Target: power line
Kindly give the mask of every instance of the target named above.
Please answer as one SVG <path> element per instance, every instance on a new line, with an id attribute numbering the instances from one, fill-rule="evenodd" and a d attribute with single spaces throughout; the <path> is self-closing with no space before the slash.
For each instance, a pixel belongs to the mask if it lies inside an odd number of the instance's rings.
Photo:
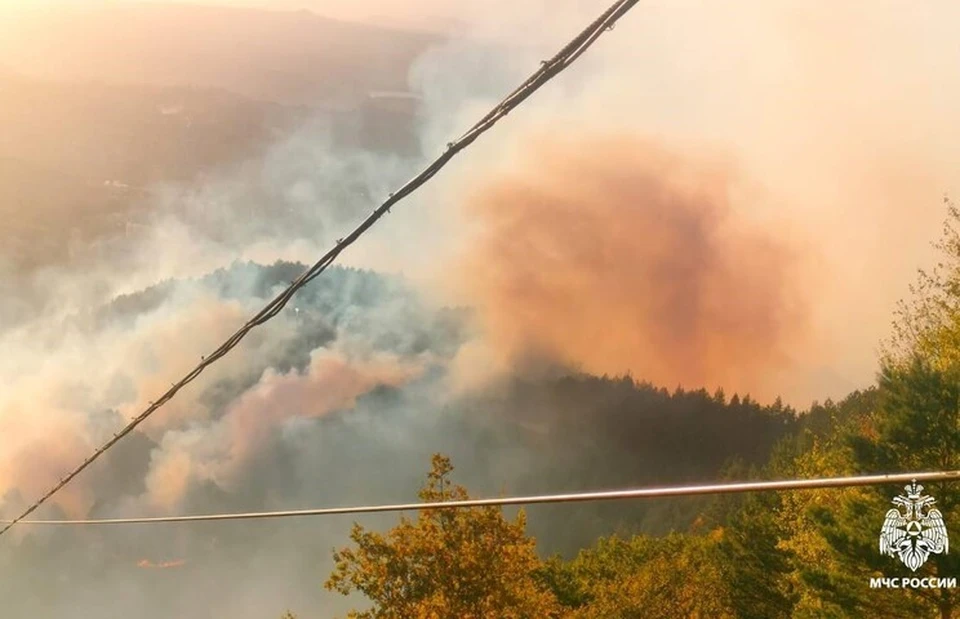
<path id="1" fill-rule="evenodd" d="M 496 498 L 459 500 L 455 501 L 342 507 L 280 511 L 212 514 L 180 516 L 92 519 L 68 520 L 23 520 L 20 524 L 58 526 L 148 524 L 265 519 L 336 515 L 485 507 L 658 498 L 767 491 L 796 490 L 861 486 L 918 481 L 934 481 L 947 482 L 960 480 L 960 470 L 949 471 L 855 476 L 815 479 L 802 479 L 634 489 Z"/>
<path id="2" fill-rule="evenodd" d="M 185 386 L 193 381 L 209 366 L 227 354 L 254 328 L 263 324 L 278 314 L 298 290 L 317 277 L 330 266 L 344 249 L 353 243 L 396 204 L 428 181 L 452 159 L 548 81 L 568 67 L 635 5 L 639 0 L 618 0 L 599 17 L 549 60 L 542 62 L 541 67 L 457 140 L 448 144 L 446 150 L 420 173 L 392 194 L 348 235 L 337 241 L 336 245 L 300 276 L 210 355 L 203 357 L 196 367 L 129 423 L 16 518 L 0 530 L 1 535 L 34 511 L 113 446 L 172 398 Z"/>

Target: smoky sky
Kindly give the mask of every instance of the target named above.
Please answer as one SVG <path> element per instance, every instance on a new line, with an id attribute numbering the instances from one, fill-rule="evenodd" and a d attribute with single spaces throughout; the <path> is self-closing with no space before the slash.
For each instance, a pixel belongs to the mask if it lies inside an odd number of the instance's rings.
<path id="1" fill-rule="evenodd" d="M 768 378 L 789 365 L 791 350 L 802 342 L 808 322 L 799 294 L 802 283 L 796 257 L 787 243 L 770 232 L 750 230 L 737 220 L 731 205 L 737 190 L 737 174 L 722 165 L 693 161 L 651 142 L 614 137 L 590 136 L 580 139 L 533 139 L 531 145 L 503 176 L 491 178 L 467 198 L 467 212 L 478 229 L 454 275 L 485 322 L 493 346 L 514 363 L 532 355 L 560 361 L 596 374 L 629 372 L 659 384 L 769 391 Z"/>

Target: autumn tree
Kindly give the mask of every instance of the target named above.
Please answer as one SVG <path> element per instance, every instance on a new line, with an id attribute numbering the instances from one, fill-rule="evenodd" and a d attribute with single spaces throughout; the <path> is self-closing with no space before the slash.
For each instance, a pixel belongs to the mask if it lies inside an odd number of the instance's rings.
<path id="1" fill-rule="evenodd" d="M 740 505 L 726 520 L 725 525 L 715 530 L 713 536 L 717 543 L 711 556 L 720 569 L 722 579 L 726 586 L 728 601 L 734 615 L 740 619 L 771 619 L 792 617 L 797 599 L 796 592 L 789 579 L 793 566 L 794 555 L 780 543 L 783 530 L 781 520 L 781 498 L 772 492 L 738 497 Z"/>
<path id="2" fill-rule="evenodd" d="M 844 463 L 844 472 L 832 467 L 831 473 L 885 473 L 960 469 L 960 211 L 947 200 L 948 215 L 940 242 L 936 244 L 942 259 L 932 271 L 921 271 L 908 299 L 899 305 L 892 336 L 885 347 L 872 406 L 836 429 L 833 449 L 820 455 Z M 909 589 L 892 593 L 869 589 L 869 578 L 882 576 L 953 577 L 960 571 L 960 562 L 955 555 L 934 555 L 915 573 L 892 558 L 879 555 L 878 536 L 892 497 L 904 490 L 900 487 L 880 486 L 831 493 L 836 498 L 808 506 L 807 513 L 828 550 L 830 570 L 811 566 L 802 569 L 808 583 L 819 591 L 821 599 L 842 613 L 835 616 L 936 614 L 945 619 L 956 615 L 958 596 L 949 589 Z M 925 484 L 952 528 L 951 515 L 960 503 L 960 488 L 950 483 Z"/>
<path id="3" fill-rule="evenodd" d="M 536 553 L 534 540 L 525 534 L 525 514 L 521 511 L 513 521 L 507 521 L 499 507 L 491 507 L 421 510 L 415 521 L 402 516 L 399 524 L 385 534 L 369 531 L 355 524 L 350 537 L 354 545 L 334 552 L 335 568 L 325 585 L 327 589 L 346 595 L 356 591 L 365 595 L 374 604 L 368 611 L 351 611 L 349 616 L 358 619 L 458 619 L 555 617 L 559 609 L 555 597 L 533 577 L 541 565 Z M 427 482 L 418 495 L 423 502 L 438 502 L 468 499 L 464 487 L 452 484 L 449 477 L 454 468 L 447 457 L 435 454 Z"/>
<path id="4" fill-rule="evenodd" d="M 730 598 L 730 590 L 725 581 L 718 543 L 720 533 L 704 536 L 673 534 L 663 537 L 636 536 L 629 539 L 618 537 L 601 538 L 594 547 L 583 551 L 570 563 L 557 558 L 548 560 L 540 572 L 541 580 L 549 585 L 566 609 L 565 617 L 571 619 L 594 619 L 648 617 L 726 618 L 736 616 Z"/>

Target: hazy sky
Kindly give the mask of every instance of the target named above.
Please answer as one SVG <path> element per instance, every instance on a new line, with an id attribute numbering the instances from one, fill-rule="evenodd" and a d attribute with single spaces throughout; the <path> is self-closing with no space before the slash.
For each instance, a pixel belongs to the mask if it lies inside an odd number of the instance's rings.
<path id="1" fill-rule="evenodd" d="M 476 4 L 476 2 L 457 3 L 442 2 L 440 0 L 418 1 L 413 9 L 409 0 L 207 0 L 202 2 L 182 2 L 178 4 L 193 4 L 253 7 L 281 10 L 307 9 L 323 15 L 342 19 L 391 22 L 414 25 L 431 25 L 450 16 L 454 11 L 451 5 L 456 4 L 456 10 L 462 10 L 464 4 Z M 91 7 L 143 3 L 142 0 L 0 0 L 0 8 L 20 10 L 35 8 L 68 7 Z M 165 0 L 154 0 L 150 3 L 171 3 Z"/>

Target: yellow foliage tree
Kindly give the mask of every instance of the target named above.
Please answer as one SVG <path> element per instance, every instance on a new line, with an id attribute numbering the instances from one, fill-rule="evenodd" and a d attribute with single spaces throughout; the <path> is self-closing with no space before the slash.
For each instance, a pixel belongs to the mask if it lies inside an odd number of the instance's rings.
<path id="1" fill-rule="evenodd" d="M 567 608 L 566 619 L 663 618 L 681 617 L 721 619 L 734 617 L 718 545 L 723 532 L 716 531 L 706 537 L 674 534 L 661 538 L 638 536 L 628 539 L 617 537 L 601 538 L 595 547 L 582 551 L 572 562 L 566 563 L 558 558 L 550 559 L 542 571 L 542 578 L 550 583 Z"/>
<path id="2" fill-rule="evenodd" d="M 475 619 L 498 617 L 503 619 L 558 616 L 559 607 L 553 595 L 537 582 L 535 575 L 541 564 L 536 552 L 534 540 L 525 534 L 525 514 L 521 511 L 513 522 L 507 521 L 498 507 L 422 510 L 415 521 L 402 516 L 399 525 L 385 534 L 371 532 L 356 524 L 350 536 L 355 546 L 334 552 L 335 569 L 325 584 L 327 589 L 347 595 L 355 591 L 361 592 L 373 602 L 373 607 L 365 611 L 352 611 L 348 616 L 355 619 Z M 418 495 L 424 503 L 468 499 L 465 488 L 452 484 L 448 478 L 453 469 L 449 458 L 435 454 L 427 482 Z"/>

